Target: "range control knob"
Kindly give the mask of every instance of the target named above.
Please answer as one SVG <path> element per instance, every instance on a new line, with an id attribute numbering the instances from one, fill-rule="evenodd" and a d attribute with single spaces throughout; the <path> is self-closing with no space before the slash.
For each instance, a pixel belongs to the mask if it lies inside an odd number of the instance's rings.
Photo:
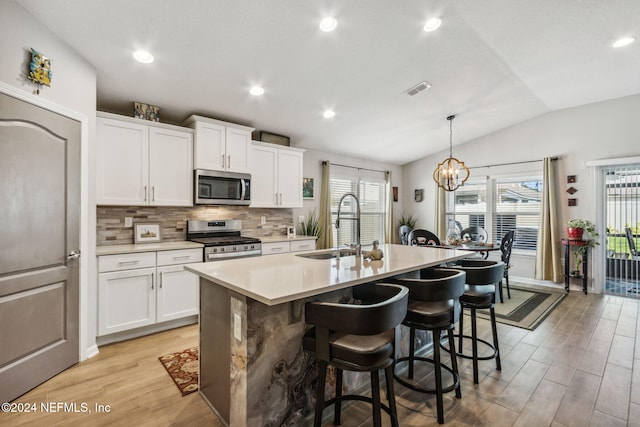
<path id="1" fill-rule="evenodd" d="M 224 252 L 225 250 L 224 246 L 223 248 L 222 246 L 220 249 L 220 252 Z"/>

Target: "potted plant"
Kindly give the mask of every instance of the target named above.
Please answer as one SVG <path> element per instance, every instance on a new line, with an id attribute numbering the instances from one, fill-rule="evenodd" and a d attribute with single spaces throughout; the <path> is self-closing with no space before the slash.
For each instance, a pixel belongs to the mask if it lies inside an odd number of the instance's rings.
<path id="1" fill-rule="evenodd" d="M 323 229 L 319 221 L 319 217 L 316 212 L 316 208 L 313 211 L 309 212 L 304 220 L 297 225 L 297 229 L 296 231 L 298 235 L 312 236 L 319 237 L 322 233 Z"/>
<path id="2" fill-rule="evenodd" d="M 397 221 L 398 222 L 400 239 L 401 239 L 401 244 L 406 245 L 408 244 L 408 236 L 410 232 L 414 229 L 417 223 L 417 217 L 413 214 L 408 214 L 407 212 L 403 211 Z"/>
<path id="3" fill-rule="evenodd" d="M 579 240 L 584 241 L 584 244 L 578 245 L 574 253 L 575 267 L 569 274 L 573 277 L 578 277 L 582 274 L 581 267 L 583 256 L 587 248 L 593 248 L 600 243 L 597 240 L 599 234 L 596 230 L 595 225 L 591 221 L 583 219 L 572 219 L 567 222 L 567 235 L 570 240 Z M 587 236 L 587 240 L 583 238 Z"/>
<path id="4" fill-rule="evenodd" d="M 567 235 L 570 240 L 582 240 L 584 231 L 588 232 L 593 239 L 599 235 L 595 231 L 595 225 L 588 220 L 580 219 L 572 219 L 567 222 Z"/>

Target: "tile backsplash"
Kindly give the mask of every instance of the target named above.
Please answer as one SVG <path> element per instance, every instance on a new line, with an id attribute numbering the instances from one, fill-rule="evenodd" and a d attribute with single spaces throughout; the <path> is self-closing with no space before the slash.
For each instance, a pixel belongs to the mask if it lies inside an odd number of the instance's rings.
<path id="1" fill-rule="evenodd" d="M 242 220 L 242 235 L 259 238 L 286 234 L 286 228 L 293 225 L 292 210 L 286 209 L 250 208 L 242 206 L 207 206 L 185 207 L 131 207 L 97 206 L 97 237 L 96 241 L 98 246 L 133 243 L 133 227 L 125 227 L 125 217 L 133 217 L 133 222 L 140 221 L 153 221 L 162 223 L 162 241 L 178 241 L 186 239 L 186 228 L 187 220 L 194 219 L 206 220 L 237 219 Z M 260 224 L 263 216 L 267 219 L 265 224 Z"/>

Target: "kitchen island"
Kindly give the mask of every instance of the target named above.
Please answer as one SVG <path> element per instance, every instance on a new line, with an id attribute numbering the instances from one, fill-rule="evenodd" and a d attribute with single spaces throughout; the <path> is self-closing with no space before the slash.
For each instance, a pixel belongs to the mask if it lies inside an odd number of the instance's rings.
<path id="1" fill-rule="evenodd" d="M 384 259 L 376 261 L 357 260 L 355 256 L 321 259 L 308 258 L 314 254 L 326 254 L 332 251 L 263 256 L 189 265 L 185 268 L 200 276 L 200 394 L 224 422 L 231 426 L 299 425 L 313 410 L 314 401 L 312 384 L 316 377 L 313 360 L 302 351 L 302 339 L 305 329 L 303 304 L 309 300 L 349 301 L 353 286 L 413 272 L 420 269 L 467 257 L 473 254 L 466 251 L 384 244 L 381 248 L 384 252 Z M 344 378 L 344 389 L 351 390 L 367 381 L 367 377 L 354 373 Z"/>

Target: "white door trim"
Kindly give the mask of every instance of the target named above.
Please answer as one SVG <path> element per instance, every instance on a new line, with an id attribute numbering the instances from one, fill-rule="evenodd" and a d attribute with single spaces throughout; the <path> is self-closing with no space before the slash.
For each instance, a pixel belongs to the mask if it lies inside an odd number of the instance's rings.
<path id="1" fill-rule="evenodd" d="M 89 264 L 88 260 L 95 256 L 95 248 L 89 248 L 88 233 L 89 229 L 88 214 L 89 209 L 88 166 L 89 121 L 87 116 L 43 98 L 36 96 L 0 81 L 0 92 L 26 102 L 72 119 L 81 123 L 81 195 L 80 218 L 80 245 L 81 255 L 79 285 L 79 357 L 81 361 L 92 355 L 88 355 L 88 340 L 87 336 L 88 320 L 88 309 L 89 299 L 88 295 L 89 277 Z M 94 342 L 92 346 L 92 352 L 98 353 Z"/>

